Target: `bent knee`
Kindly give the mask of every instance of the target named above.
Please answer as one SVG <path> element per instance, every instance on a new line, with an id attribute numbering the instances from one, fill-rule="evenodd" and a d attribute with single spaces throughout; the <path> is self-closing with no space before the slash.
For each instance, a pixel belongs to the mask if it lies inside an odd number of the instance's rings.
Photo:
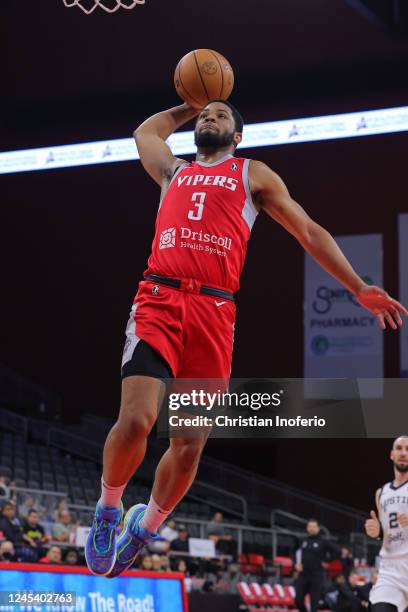
<path id="1" fill-rule="evenodd" d="M 172 451 L 177 455 L 177 459 L 182 467 L 189 470 L 198 463 L 205 444 L 201 439 L 190 439 L 192 440 L 184 439 L 172 439 L 171 444 Z"/>

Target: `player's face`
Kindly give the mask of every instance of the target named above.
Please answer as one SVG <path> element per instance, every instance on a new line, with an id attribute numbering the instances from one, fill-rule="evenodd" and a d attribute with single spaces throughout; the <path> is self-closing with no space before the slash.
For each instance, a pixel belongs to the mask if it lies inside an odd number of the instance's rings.
<path id="1" fill-rule="evenodd" d="M 393 448 L 391 452 L 391 459 L 393 462 L 395 469 L 401 473 L 408 473 L 408 437 L 401 437 L 394 441 Z"/>
<path id="2" fill-rule="evenodd" d="M 236 138 L 235 126 L 235 122 L 230 108 L 222 103 L 213 103 L 206 106 L 201 112 L 197 120 L 195 130 L 195 143 L 197 147 L 204 148 L 218 149 L 227 147 L 233 144 Z"/>

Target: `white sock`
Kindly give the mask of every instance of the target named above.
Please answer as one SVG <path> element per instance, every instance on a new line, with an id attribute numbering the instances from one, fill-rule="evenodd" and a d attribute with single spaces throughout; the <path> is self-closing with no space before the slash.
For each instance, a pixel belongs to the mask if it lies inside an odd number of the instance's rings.
<path id="1" fill-rule="evenodd" d="M 111 486 L 106 483 L 102 476 L 101 481 L 101 496 L 99 502 L 100 503 L 105 506 L 115 507 L 120 510 L 120 503 L 123 492 L 126 487 L 127 483 L 116 487 Z"/>
<path id="2" fill-rule="evenodd" d="M 172 511 L 174 509 L 165 510 L 159 507 L 151 495 L 147 508 L 146 507 L 145 513 L 140 521 L 140 526 L 145 529 L 151 533 L 157 532 L 158 529 Z"/>

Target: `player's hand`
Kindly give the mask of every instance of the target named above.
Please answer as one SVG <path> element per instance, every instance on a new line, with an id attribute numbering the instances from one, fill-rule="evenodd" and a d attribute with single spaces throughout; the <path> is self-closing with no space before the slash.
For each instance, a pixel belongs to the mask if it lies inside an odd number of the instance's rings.
<path id="1" fill-rule="evenodd" d="M 397 519 L 400 526 L 401 527 L 406 528 L 404 527 L 408 527 L 408 513 L 397 513 Z"/>
<path id="2" fill-rule="evenodd" d="M 295 571 L 300 572 L 304 571 L 303 570 L 303 565 L 301 563 L 297 563 L 295 566 Z"/>
<path id="3" fill-rule="evenodd" d="M 385 290 L 379 287 L 371 285 L 365 285 L 356 295 L 360 304 L 375 315 L 379 324 L 382 329 L 386 329 L 386 321 L 393 330 L 403 325 L 400 313 L 408 317 L 408 312 L 406 308 L 396 300 L 391 297 Z"/>
<path id="4" fill-rule="evenodd" d="M 374 511 L 370 511 L 370 516 L 371 518 L 366 520 L 365 525 L 366 534 L 370 537 L 375 538 L 379 536 L 380 534 L 380 523 Z"/>

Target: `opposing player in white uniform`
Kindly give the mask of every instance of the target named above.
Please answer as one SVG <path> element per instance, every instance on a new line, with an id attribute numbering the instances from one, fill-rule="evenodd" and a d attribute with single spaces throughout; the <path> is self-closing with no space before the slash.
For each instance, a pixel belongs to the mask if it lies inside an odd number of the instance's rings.
<path id="1" fill-rule="evenodd" d="M 376 501 L 378 512 L 378 519 L 375 512 L 371 510 L 371 518 L 366 521 L 365 527 L 367 535 L 374 538 L 383 537 L 383 543 L 380 553 L 380 564 L 378 580 L 370 592 L 370 601 L 374 612 L 403 612 L 408 606 L 408 436 L 401 436 L 394 441 L 391 457 L 394 467 L 394 481 L 384 485 L 376 494 Z"/>

